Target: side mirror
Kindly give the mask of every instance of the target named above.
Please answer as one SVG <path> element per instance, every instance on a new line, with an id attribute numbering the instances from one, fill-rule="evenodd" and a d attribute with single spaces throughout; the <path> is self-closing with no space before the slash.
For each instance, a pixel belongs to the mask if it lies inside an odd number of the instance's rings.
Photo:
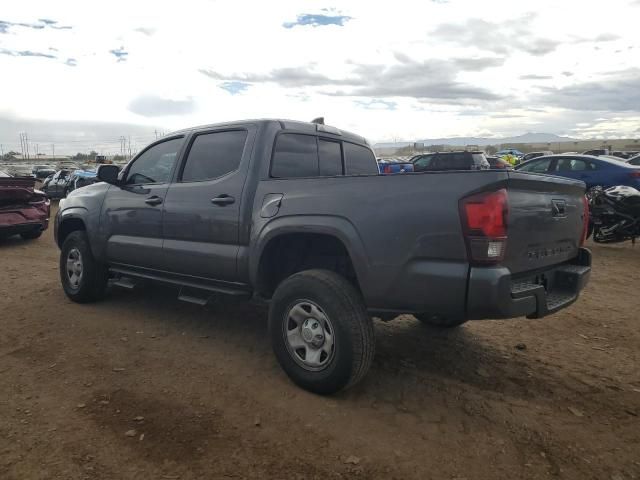
<path id="1" fill-rule="evenodd" d="M 118 177 L 120 169 L 117 165 L 107 164 L 103 164 L 98 166 L 97 171 L 97 178 L 101 181 L 114 185 L 118 185 Z"/>

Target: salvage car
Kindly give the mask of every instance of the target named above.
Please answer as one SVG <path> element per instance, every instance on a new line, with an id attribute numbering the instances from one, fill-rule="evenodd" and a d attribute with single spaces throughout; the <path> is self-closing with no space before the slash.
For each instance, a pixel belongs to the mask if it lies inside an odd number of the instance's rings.
<path id="1" fill-rule="evenodd" d="M 62 198 L 66 195 L 67 187 L 72 171 L 67 169 L 61 169 L 54 174 L 46 178 L 41 187 L 41 189 L 49 198 L 54 199 Z"/>
<path id="2" fill-rule="evenodd" d="M 78 189 L 92 184 L 98 181 L 95 171 L 89 170 L 75 170 L 71 175 L 68 180 L 64 189 L 63 197 L 65 197 L 71 192 Z"/>
<path id="3" fill-rule="evenodd" d="M 28 177 L 7 177 L 0 175 L 0 238 L 4 238 L 18 234 L 24 239 L 34 239 L 40 237 L 43 231 L 47 229 L 49 223 L 50 203 L 44 193 L 35 189 L 35 179 Z"/>
<path id="4" fill-rule="evenodd" d="M 584 182 L 507 170 L 471 168 L 436 170 L 404 175 L 380 175 L 373 151 L 364 137 L 322 124 L 282 120 L 252 120 L 204 126 L 175 132 L 147 146 L 121 170 L 115 165 L 98 166 L 99 183 L 74 191 L 60 203 L 53 232 L 60 251 L 59 268 L 61 286 L 68 298 L 81 304 L 102 299 L 109 283 L 131 288 L 147 280 L 175 285 L 179 299 L 205 305 L 215 293 L 269 302 L 269 335 L 277 361 L 296 384 L 315 393 L 328 394 L 358 383 L 368 371 L 376 349 L 372 316 L 389 317 L 410 313 L 423 323 L 438 328 L 454 328 L 469 320 L 523 317 L 542 318 L 575 302 L 590 276 L 591 254 L 583 245 L 588 224 Z"/>

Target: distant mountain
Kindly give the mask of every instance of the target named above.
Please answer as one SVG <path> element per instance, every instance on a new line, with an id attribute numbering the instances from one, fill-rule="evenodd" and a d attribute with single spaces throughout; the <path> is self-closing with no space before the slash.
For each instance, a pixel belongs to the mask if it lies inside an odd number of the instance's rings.
<path id="1" fill-rule="evenodd" d="M 577 140 L 569 137 L 565 137 L 547 133 L 527 133 L 522 135 L 511 137 L 498 138 L 476 137 L 460 137 L 438 138 L 416 140 L 417 143 L 424 143 L 426 146 L 431 145 L 443 145 L 460 146 L 475 145 L 482 146 L 504 144 L 531 143 L 555 143 L 572 142 Z M 411 145 L 415 142 L 398 142 L 394 143 L 379 143 L 374 146 L 377 148 L 401 148 L 408 145 Z"/>

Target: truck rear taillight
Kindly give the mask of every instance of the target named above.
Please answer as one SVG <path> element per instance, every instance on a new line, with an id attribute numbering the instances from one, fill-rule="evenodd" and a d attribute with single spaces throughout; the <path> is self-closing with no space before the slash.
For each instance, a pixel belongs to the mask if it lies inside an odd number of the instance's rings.
<path id="1" fill-rule="evenodd" d="M 630 172 L 629 176 L 632 178 L 636 179 L 640 179 L 640 170 L 636 171 Z"/>
<path id="2" fill-rule="evenodd" d="M 504 258 L 507 240 L 508 197 L 505 189 L 491 192 L 486 192 L 470 196 L 461 200 L 461 217 L 470 260 L 474 262 L 485 263 L 497 263 Z"/>
<path id="3" fill-rule="evenodd" d="M 582 235 L 580 243 L 580 246 L 583 246 L 585 242 L 587 237 L 590 220 L 589 209 L 589 203 L 586 194 L 583 198 L 583 228 Z"/>

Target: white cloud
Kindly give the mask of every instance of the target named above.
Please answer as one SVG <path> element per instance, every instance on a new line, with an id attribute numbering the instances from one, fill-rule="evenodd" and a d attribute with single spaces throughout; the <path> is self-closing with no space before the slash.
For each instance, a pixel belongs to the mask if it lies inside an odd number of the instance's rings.
<path id="1" fill-rule="evenodd" d="M 486 134 L 518 134 L 531 130 L 587 136 L 602 132 L 636 136 L 640 106 L 616 97 L 616 88 L 640 82 L 633 69 L 640 68 L 640 38 L 635 20 L 640 11 L 627 0 L 600 2 L 529 0 L 520 2 L 460 0 L 444 2 L 373 2 L 343 1 L 333 4 L 316 1 L 241 2 L 234 0 L 193 0 L 186 9 L 164 2 L 118 0 L 91 4 L 78 1 L 25 0 L 4 4 L 0 20 L 0 73 L 0 116 L 66 122 L 113 122 L 171 129 L 226 120 L 267 116 L 303 119 L 324 115 L 328 123 L 363 134 L 375 141 Z M 591 105 L 587 92 L 601 92 Z M 19 142 L 0 133 L 1 143 Z M 629 89 L 619 94 L 638 101 Z"/>

